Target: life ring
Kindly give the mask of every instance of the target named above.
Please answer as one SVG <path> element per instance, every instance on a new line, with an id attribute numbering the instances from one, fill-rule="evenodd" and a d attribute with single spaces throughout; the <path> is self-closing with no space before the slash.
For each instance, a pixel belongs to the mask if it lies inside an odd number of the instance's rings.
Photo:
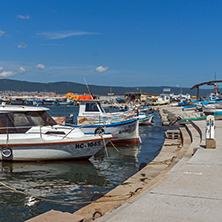
<path id="1" fill-rule="evenodd" d="M 104 135 L 105 131 L 103 127 L 98 127 L 97 129 L 96 127 L 95 133 L 94 131 L 95 135 L 100 135 L 100 136 Z"/>
<path id="2" fill-rule="evenodd" d="M 3 147 L 1 150 L 2 158 L 3 160 L 7 160 L 11 158 L 12 156 L 12 149 L 9 147 Z"/>

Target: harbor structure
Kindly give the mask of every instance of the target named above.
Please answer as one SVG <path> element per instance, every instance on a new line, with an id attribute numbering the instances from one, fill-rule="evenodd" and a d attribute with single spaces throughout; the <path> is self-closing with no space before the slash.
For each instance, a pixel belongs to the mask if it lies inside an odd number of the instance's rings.
<path id="1" fill-rule="evenodd" d="M 222 81 L 222 80 L 214 80 L 210 81 L 204 82 L 197 84 L 195 84 L 195 85 L 191 87 L 191 90 L 196 88 L 197 92 L 196 96 L 199 101 L 200 95 L 200 94 L 199 90 L 200 86 L 206 85 L 210 85 L 214 86 L 214 94 L 218 94 L 219 93 L 218 88 L 218 87 L 217 83 L 221 83 Z"/>
<path id="2" fill-rule="evenodd" d="M 222 121 L 216 121 L 216 132 L 215 136 L 216 144 L 216 148 L 210 149 L 206 147 L 206 137 L 205 133 L 206 125 L 206 120 L 199 121 L 191 121 L 183 123 L 178 131 L 167 131 L 164 145 L 159 155 L 149 164 L 143 164 L 139 172 L 110 192 L 91 204 L 81 209 L 73 214 L 69 214 L 57 211 L 51 211 L 28 221 L 33 222 L 54 218 L 58 219 L 80 221 L 89 218 L 93 218 L 100 222 L 107 221 L 142 221 L 147 219 L 155 221 L 163 221 L 167 219 L 169 221 L 193 221 L 197 220 L 204 221 L 219 221 L 222 215 L 220 209 L 222 192 L 220 188 L 221 174 L 221 169 L 222 141 L 220 137 L 222 129 Z M 174 116 L 182 115 L 184 119 L 195 111 L 183 112 L 180 107 L 173 107 L 166 105 L 157 108 L 163 111 L 166 110 Z"/>

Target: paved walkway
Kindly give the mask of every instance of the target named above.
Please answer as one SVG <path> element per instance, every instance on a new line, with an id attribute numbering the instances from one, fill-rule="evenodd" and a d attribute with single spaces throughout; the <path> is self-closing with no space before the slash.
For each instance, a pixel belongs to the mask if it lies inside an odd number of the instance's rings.
<path id="1" fill-rule="evenodd" d="M 204 134 L 203 135 L 203 140 L 201 148 L 197 150 L 195 154 L 191 156 L 194 148 L 200 147 L 200 142 L 198 136 L 194 136 L 194 140 L 186 154 L 180 162 L 171 169 L 157 186 L 150 190 L 146 190 L 139 195 L 115 210 L 96 220 L 99 222 L 116 222 L 120 221 L 133 222 L 137 221 L 141 222 L 146 221 L 153 221 L 157 222 L 162 221 L 172 222 L 199 221 L 203 222 L 216 221 L 214 222 L 222 221 L 222 140 L 222 121 L 216 121 L 216 149 L 207 149 L 203 148 L 204 141 Z M 199 126 L 202 132 L 204 133 L 206 123 L 205 121 L 196 121 L 195 123 Z"/>

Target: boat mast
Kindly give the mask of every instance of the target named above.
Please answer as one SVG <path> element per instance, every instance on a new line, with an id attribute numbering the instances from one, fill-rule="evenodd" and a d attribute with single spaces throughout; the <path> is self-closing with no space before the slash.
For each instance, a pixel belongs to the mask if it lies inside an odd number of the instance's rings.
<path id="1" fill-rule="evenodd" d="M 88 91 L 92 97 L 93 99 L 94 97 L 92 93 L 91 90 L 90 90 L 85 78 L 84 76 L 84 79 L 86 86 L 88 90 Z"/>

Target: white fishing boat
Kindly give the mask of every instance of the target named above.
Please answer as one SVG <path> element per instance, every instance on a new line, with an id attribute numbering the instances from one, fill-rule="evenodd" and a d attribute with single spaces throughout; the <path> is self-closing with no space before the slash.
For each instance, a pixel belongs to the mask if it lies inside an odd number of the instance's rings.
<path id="1" fill-rule="evenodd" d="M 138 113 L 140 114 L 135 114 L 135 116 L 139 118 L 139 125 L 151 125 L 152 121 L 152 120 L 154 116 L 153 114 L 149 114 L 147 115 L 144 113 Z"/>
<path id="2" fill-rule="evenodd" d="M 214 103 L 216 104 L 212 104 L 204 105 L 203 108 L 203 113 L 206 115 L 214 115 L 215 112 L 221 112 L 222 114 L 222 103 Z"/>
<path id="3" fill-rule="evenodd" d="M 160 94 L 160 95 L 156 102 L 153 103 L 153 105 L 165 105 L 170 103 L 170 94 Z"/>
<path id="4" fill-rule="evenodd" d="M 136 144 L 140 143 L 139 130 L 139 120 L 133 116 L 128 116 L 123 118 L 120 116 L 116 116 L 111 113 L 106 113 L 99 101 L 93 100 L 86 100 L 80 101 L 79 108 L 79 113 L 77 119 L 77 126 L 81 127 L 84 132 L 94 132 L 98 131 L 99 126 L 101 131 L 110 132 L 114 136 L 119 137 L 111 141 L 114 143 L 117 144 L 125 144 L 132 143 Z"/>
<path id="5" fill-rule="evenodd" d="M 150 125 L 152 122 L 152 120 L 154 116 L 154 114 L 150 113 L 148 113 L 142 109 L 142 111 L 141 112 L 141 107 L 138 106 L 128 110 L 129 111 L 117 112 L 110 113 L 116 117 L 125 118 L 130 117 L 137 118 L 139 121 L 139 125 Z"/>
<path id="6" fill-rule="evenodd" d="M 12 106 L 7 105 L 0 105 L 0 160 L 11 161 L 30 161 L 72 159 L 84 159 L 89 158 L 95 154 L 104 147 L 104 144 L 115 138 L 110 134 L 104 134 L 103 136 L 94 134 L 85 134 L 81 129 L 72 127 L 58 125 L 47 112 L 48 108 L 38 107 Z"/>
<path id="7" fill-rule="evenodd" d="M 154 112 L 152 108 L 152 107 L 151 107 L 144 106 L 140 107 L 140 112 L 147 114 L 150 114 Z"/>

